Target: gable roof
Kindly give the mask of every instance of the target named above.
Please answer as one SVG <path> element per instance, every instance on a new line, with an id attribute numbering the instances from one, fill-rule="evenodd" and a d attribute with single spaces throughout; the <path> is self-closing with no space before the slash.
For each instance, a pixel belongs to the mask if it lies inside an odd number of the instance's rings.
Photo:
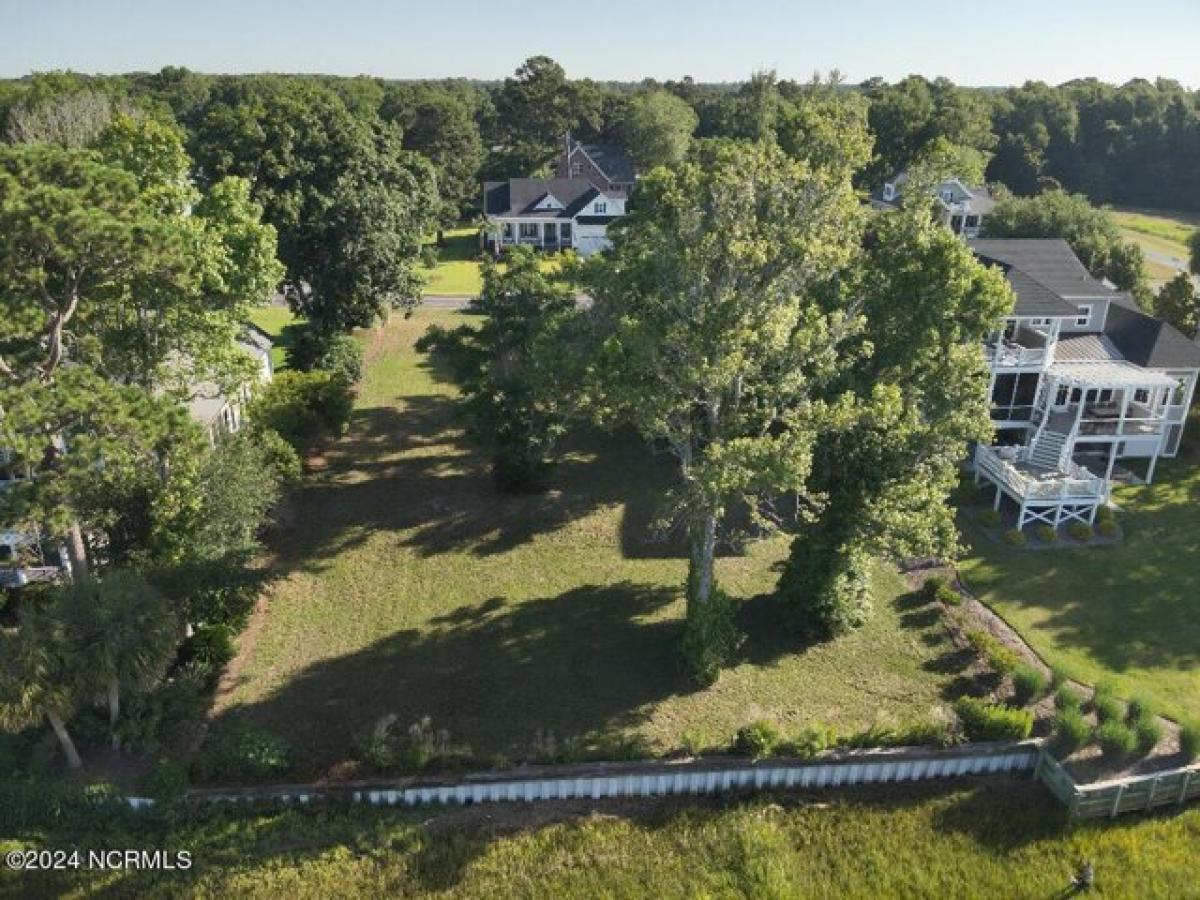
<path id="1" fill-rule="evenodd" d="M 970 240 L 970 245 L 977 255 L 1020 270 L 1062 298 L 1082 298 L 1111 299 L 1115 292 L 1091 275 L 1079 260 L 1065 240 L 1060 238 L 987 238 Z"/>
<path id="2" fill-rule="evenodd" d="M 1117 294 L 1110 306 L 1105 325 L 1105 333 L 1120 350 L 1126 359 L 1143 367 L 1169 369 L 1200 369 L 1200 345 L 1189 339 L 1169 323 L 1142 312 L 1132 298 L 1125 294 Z"/>
<path id="3" fill-rule="evenodd" d="M 633 183 L 636 177 L 633 160 L 623 148 L 609 144 L 585 144 L 576 141 L 571 147 L 571 155 L 582 150 L 604 174 L 611 183 Z"/>
<path id="4" fill-rule="evenodd" d="M 1112 292 L 1092 278 L 1077 260 L 1065 241 L 1033 239 L 976 239 L 968 242 L 980 261 L 1001 268 L 1016 295 L 1015 313 L 1022 316 L 1049 317 L 1065 317 L 1079 315 L 1076 305 L 1066 300 L 1060 288 L 1067 286 L 1075 291 L 1079 271 L 1101 291 Z M 1028 244 L 1038 246 L 1019 246 Z"/>
<path id="5" fill-rule="evenodd" d="M 969 213 L 986 215 L 994 209 L 996 203 L 987 184 L 970 185 L 955 176 L 944 179 L 933 187 L 932 195 L 944 206 L 951 208 L 941 197 L 941 190 L 948 185 L 957 186 L 965 195 L 964 199 L 951 202 L 964 206 Z M 884 186 L 877 187 L 868 198 L 874 206 L 886 208 L 893 208 L 899 205 L 904 193 L 904 186 L 909 180 L 908 171 L 903 171 L 884 183 L 893 185 L 895 193 L 891 199 L 884 198 Z"/>
<path id="6" fill-rule="evenodd" d="M 484 182 L 484 214 L 490 216 L 509 216 L 536 215 L 540 217 L 569 219 L 574 217 L 594 199 L 602 195 L 617 198 L 624 198 L 624 192 L 602 192 L 586 179 L 539 178 L 514 178 L 504 182 Z M 563 209 L 537 209 L 537 205 L 547 194 L 551 194 L 563 205 Z"/>

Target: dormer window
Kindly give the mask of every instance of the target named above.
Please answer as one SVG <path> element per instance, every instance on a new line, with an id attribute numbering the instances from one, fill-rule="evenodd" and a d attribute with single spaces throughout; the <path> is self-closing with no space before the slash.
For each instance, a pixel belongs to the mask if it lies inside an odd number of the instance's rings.
<path id="1" fill-rule="evenodd" d="M 594 212 L 597 214 L 605 214 L 607 211 L 607 203 L 598 201 L 594 205 Z"/>
<path id="2" fill-rule="evenodd" d="M 1092 312 L 1092 306 L 1088 304 L 1078 305 L 1078 315 L 1075 321 L 1076 327 L 1087 327 L 1091 324 Z"/>
<path id="3" fill-rule="evenodd" d="M 948 203 L 953 201 L 954 194 L 952 189 L 945 189 L 941 191 L 941 197 L 944 201 Z"/>
<path id="4" fill-rule="evenodd" d="M 895 195 L 895 186 L 891 183 L 885 183 L 883 190 L 883 195 L 884 199 L 890 201 L 894 199 Z"/>

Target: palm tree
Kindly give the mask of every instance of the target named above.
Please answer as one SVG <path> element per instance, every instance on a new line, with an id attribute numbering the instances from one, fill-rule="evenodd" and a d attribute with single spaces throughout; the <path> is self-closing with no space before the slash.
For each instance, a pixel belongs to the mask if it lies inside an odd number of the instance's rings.
<path id="1" fill-rule="evenodd" d="M 45 718 L 56 735 L 71 768 L 79 769 L 83 764 L 65 723 L 76 707 L 80 693 L 78 671 L 72 657 L 72 649 L 58 622 L 34 606 L 22 615 L 17 635 L 0 640 L 0 726 L 13 729 L 30 727 Z"/>
<path id="2" fill-rule="evenodd" d="M 180 641 L 180 623 L 168 601 L 138 574 L 130 571 L 112 570 L 101 578 L 84 577 L 62 587 L 57 594 L 52 613 L 62 624 L 63 630 L 74 651 L 78 665 L 101 690 L 108 707 L 113 747 L 119 746 L 116 726 L 120 711 L 120 699 L 123 690 L 144 690 L 162 677 Z"/>

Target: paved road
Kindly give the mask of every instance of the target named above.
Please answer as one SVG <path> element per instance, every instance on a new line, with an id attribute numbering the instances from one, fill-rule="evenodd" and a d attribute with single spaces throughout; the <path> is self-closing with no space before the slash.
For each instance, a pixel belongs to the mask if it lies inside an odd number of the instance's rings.
<path id="1" fill-rule="evenodd" d="M 474 298 L 463 296 L 426 295 L 422 299 L 421 305 L 432 309 L 455 310 L 459 311 L 468 309 Z M 590 297 L 584 294 L 578 294 L 576 298 L 576 304 L 581 308 L 589 308 L 592 301 Z"/>
<path id="2" fill-rule="evenodd" d="M 1188 268 L 1188 261 L 1184 259 L 1165 253 L 1152 250 L 1142 246 L 1143 252 L 1148 261 L 1152 261 L 1171 268 L 1177 271 L 1182 271 L 1186 272 Z M 1200 290 L 1200 275 L 1195 275 L 1192 280 Z"/>

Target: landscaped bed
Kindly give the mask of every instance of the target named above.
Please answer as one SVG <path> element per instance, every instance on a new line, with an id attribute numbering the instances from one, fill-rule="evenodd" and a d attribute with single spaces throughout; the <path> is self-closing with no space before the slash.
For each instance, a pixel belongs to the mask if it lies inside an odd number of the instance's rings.
<path id="1" fill-rule="evenodd" d="M 740 659 L 708 690 L 692 688 L 677 661 L 686 561 L 676 546 L 650 541 L 655 498 L 674 473 L 672 463 L 627 435 L 580 434 L 546 496 L 506 497 L 494 491 L 485 463 L 464 438 L 455 388 L 412 344 L 432 322 L 450 326 L 469 319 L 447 311 L 424 310 L 367 335 L 367 367 L 349 434 L 323 452 L 325 466 L 295 501 L 295 525 L 276 539 L 278 578 L 214 711 L 213 740 L 251 725 L 287 740 L 296 775 L 354 775 L 376 723 L 392 713 L 401 729 L 427 718 L 433 742 L 493 763 L 567 756 L 591 745 L 631 754 L 726 745 L 743 724 L 768 719 L 786 734 L 819 722 L 843 733 L 927 721 L 973 684 L 961 653 L 950 643 L 937 610 L 906 595 L 903 580 L 882 566 L 874 575 L 876 615 L 864 629 L 844 639 L 805 650 L 789 635 L 769 593 L 787 542 L 781 537 L 751 545 L 746 554 L 719 559 L 720 582 L 742 605 L 738 616 L 749 637 Z"/>
<path id="2" fill-rule="evenodd" d="M 1012 625 L 1049 664 L 1062 666 L 1075 678 L 1089 684 L 1110 680 L 1121 697 L 1145 695 L 1167 716 L 1200 719 L 1200 567 L 1197 538 L 1200 533 L 1200 434 L 1192 421 L 1181 457 L 1158 466 L 1153 486 L 1119 487 L 1115 493 L 1122 540 L 1109 546 L 1032 553 L 974 536 L 959 573 L 979 598 Z M 969 538 L 975 526 L 966 524 Z"/>

